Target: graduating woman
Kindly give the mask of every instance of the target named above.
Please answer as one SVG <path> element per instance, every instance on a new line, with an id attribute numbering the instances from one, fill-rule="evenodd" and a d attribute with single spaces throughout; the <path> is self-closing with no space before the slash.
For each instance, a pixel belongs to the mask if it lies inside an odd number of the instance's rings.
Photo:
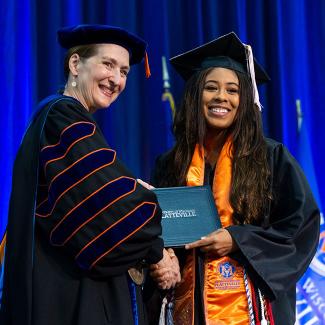
<path id="1" fill-rule="evenodd" d="M 263 136 L 260 107 L 256 83 L 268 81 L 268 76 L 253 58 L 251 47 L 243 44 L 233 32 L 171 59 L 172 65 L 186 81 L 183 99 L 174 121 L 174 132 L 176 143 L 172 150 L 158 158 L 153 175 L 153 185 L 157 187 L 210 185 L 221 222 L 222 227 L 177 252 L 182 271 L 182 283 L 175 289 L 173 321 L 178 325 L 201 324 L 219 325 L 224 324 L 266 324 L 287 325 L 295 323 L 295 285 L 308 266 L 315 252 L 319 237 L 319 211 L 302 170 L 283 144 Z"/>

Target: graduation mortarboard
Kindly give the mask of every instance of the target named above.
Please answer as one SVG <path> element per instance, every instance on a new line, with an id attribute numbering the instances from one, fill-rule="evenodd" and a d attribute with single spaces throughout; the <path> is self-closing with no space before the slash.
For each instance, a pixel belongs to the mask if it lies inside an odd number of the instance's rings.
<path id="1" fill-rule="evenodd" d="M 170 62 L 183 79 L 187 80 L 196 72 L 211 67 L 223 67 L 249 74 L 248 55 L 248 46 L 242 43 L 238 37 L 233 31 L 201 46 L 189 51 L 176 56 L 170 59 Z M 258 84 L 271 80 L 270 78 L 254 58 L 254 66 L 256 82 Z"/>
<path id="2" fill-rule="evenodd" d="M 170 62 L 183 79 L 188 80 L 195 72 L 212 67 L 221 67 L 245 73 L 250 77 L 253 89 L 254 103 L 261 109 L 257 87 L 256 85 L 269 81 L 270 79 L 268 75 L 255 59 L 253 56 L 251 47 L 243 43 L 233 31 L 201 46 L 187 52 L 181 54 L 170 59 Z"/>
<path id="3" fill-rule="evenodd" d="M 65 27 L 58 30 L 58 43 L 64 48 L 69 49 L 76 46 L 91 44 L 117 44 L 127 49 L 130 55 L 130 64 L 136 64 L 141 62 L 143 58 L 145 58 L 146 72 L 147 76 L 150 75 L 146 50 L 147 44 L 143 39 L 121 28 L 107 25 L 89 24 L 80 25 Z"/>

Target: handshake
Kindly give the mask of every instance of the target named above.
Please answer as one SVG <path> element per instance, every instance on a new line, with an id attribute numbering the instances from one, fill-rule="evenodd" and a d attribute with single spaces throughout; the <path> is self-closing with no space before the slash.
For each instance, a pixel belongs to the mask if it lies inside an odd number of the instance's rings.
<path id="1" fill-rule="evenodd" d="M 156 264 L 150 265 L 150 275 L 157 284 L 160 289 L 166 290 L 174 287 L 181 281 L 181 277 L 179 264 L 178 259 L 174 253 L 173 249 L 169 248 L 163 250 L 163 258 Z"/>

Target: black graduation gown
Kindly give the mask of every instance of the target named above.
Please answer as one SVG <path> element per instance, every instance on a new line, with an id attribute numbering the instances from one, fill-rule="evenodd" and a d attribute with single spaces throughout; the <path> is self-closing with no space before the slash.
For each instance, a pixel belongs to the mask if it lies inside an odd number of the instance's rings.
<path id="1" fill-rule="evenodd" d="M 283 145 L 271 139 L 266 139 L 268 151 L 268 158 L 271 170 L 272 188 L 274 199 L 269 208 L 269 212 L 265 217 L 261 225 L 234 225 L 227 228 L 240 250 L 230 256 L 244 265 L 252 281 L 271 301 L 275 325 L 289 325 L 295 323 L 295 307 L 296 299 L 295 286 L 300 277 L 304 274 L 316 251 L 319 239 L 320 214 L 309 186 L 303 173 L 296 161 Z M 166 154 L 157 159 L 152 178 L 152 185 L 159 187 L 159 183 L 169 171 L 166 162 Z M 203 282 L 201 278 L 197 283 Z"/>
<path id="2" fill-rule="evenodd" d="M 147 323 L 142 302 L 142 288 L 130 280 L 127 270 L 140 262 L 157 263 L 162 257 L 163 241 L 159 237 L 161 233 L 161 212 L 154 194 L 137 183 L 133 176 L 116 157 L 116 152 L 109 148 L 94 119 L 77 100 L 67 96 L 55 95 L 42 102 L 24 137 L 15 162 L 7 232 L 3 297 L 1 306 L 0 325 L 72 325 L 107 324 L 126 325 Z"/>

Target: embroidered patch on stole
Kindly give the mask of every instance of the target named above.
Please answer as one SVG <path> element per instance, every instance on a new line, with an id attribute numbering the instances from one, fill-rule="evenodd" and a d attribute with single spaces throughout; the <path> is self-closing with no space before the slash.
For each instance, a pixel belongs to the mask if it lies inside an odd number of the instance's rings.
<path id="1" fill-rule="evenodd" d="M 243 277 L 244 272 L 242 267 L 234 264 L 229 261 L 225 261 L 227 262 L 222 262 L 217 264 L 217 266 L 215 270 L 216 281 L 215 282 L 215 288 L 221 290 L 237 290 L 241 288 L 244 288 Z"/>

